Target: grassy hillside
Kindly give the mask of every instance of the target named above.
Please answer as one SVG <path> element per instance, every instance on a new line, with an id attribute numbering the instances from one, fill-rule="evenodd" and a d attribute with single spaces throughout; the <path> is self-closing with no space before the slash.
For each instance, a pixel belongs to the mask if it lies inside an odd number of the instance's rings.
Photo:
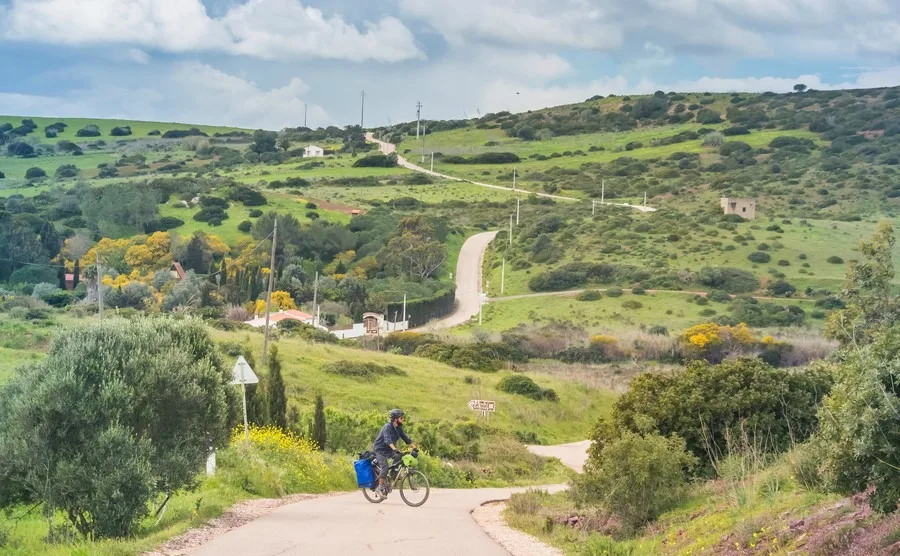
<path id="1" fill-rule="evenodd" d="M 146 121 L 90 118 L 54 118 L 0 115 L 0 125 L 8 123 L 16 127 L 20 126 L 22 119 L 31 119 L 38 128 L 35 133 L 49 143 L 56 143 L 61 140 L 79 141 L 85 139 L 78 137 L 77 132 L 86 126 L 93 125 L 99 128 L 101 136 L 87 139 L 96 140 L 100 139 L 110 142 L 123 140 L 128 141 L 153 137 L 148 134 L 153 131 L 159 131 L 160 135 L 171 130 L 189 130 L 194 128 L 211 136 L 235 132 L 252 132 L 252 130 L 233 127 L 200 125 L 170 122 L 154 122 Z M 68 126 L 54 138 L 45 137 L 44 128 L 58 122 L 64 122 Z M 133 134 L 124 136 L 113 136 L 109 133 L 116 127 L 130 127 Z"/>
<path id="2" fill-rule="evenodd" d="M 349 411 L 384 411 L 393 407 L 403 407 L 413 420 L 431 419 L 466 420 L 476 416 L 466 405 L 470 399 L 488 399 L 497 401 L 497 410 L 487 422 L 490 426 L 509 431 L 534 432 L 543 443 L 562 443 L 583 439 L 597 418 L 608 413 L 615 396 L 611 393 L 543 375 L 532 376 L 542 387 L 555 389 L 561 399 L 558 403 L 539 401 L 500 392 L 495 386 L 508 372 L 483 373 L 453 368 L 430 360 L 361 350 L 285 338 L 278 341 L 289 402 L 304 412 L 311 411 L 316 394 L 322 393 L 327 406 Z M 385 376 L 373 381 L 336 376 L 322 371 L 325 365 L 343 360 L 392 365 L 404 371 L 407 376 Z M 261 352 L 263 336 L 215 331 L 213 336 L 220 340 L 249 341 L 257 354 Z"/>

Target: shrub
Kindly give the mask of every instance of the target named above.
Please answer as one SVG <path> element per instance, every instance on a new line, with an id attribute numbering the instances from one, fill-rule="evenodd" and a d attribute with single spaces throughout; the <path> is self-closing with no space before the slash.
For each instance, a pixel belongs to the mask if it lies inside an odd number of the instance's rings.
<path id="1" fill-rule="evenodd" d="M 420 346 L 437 342 L 434 335 L 408 331 L 394 332 L 386 337 L 383 344 L 385 351 L 393 351 L 395 350 L 404 355 L 412 355 Z"/>
<path id="2" fill-rule="evenodd" d="M 238 230 L 245 233 L 249 233 L 251 231 L 252 227 L 252 223 L 249 221 L 245 220 L 238 224 Z"/>
<path id="3" fill-rule="evenodd" d="M 790 261 L 783 259 L 782 259 L 777 262 L 778 266 L 780 266 L 785 267 L 790 266 Z"/>
<path id="4" fill-rule="evenodd" d="M 224 367 L 216 348 L 202 324 L 193 320 L 143 319 L 128 321 L 113 321 L 61 330 L 55 338 L 46 359 L 17 373 L 10 386 L 0 391 L 0 451 L 4 456 L 4 477 L 0 484 L 1 505 L 43 503 L 51 515 L 60 510 L 83 536 L 97 538 L 125 536 L 133 532 L 150 508 L 149 501 L 157 492 L 172 492 L 195 485 L 196 476 L 207 460 L 209 442 L 222 447 L 227 439 L 230 408 L 235 407 L 230 372 Z M 64 423 L 66 434 L 52 434 L 47 431 L 60 430 Z"/>
<path id="5" fill-rule="evenodd" d="M 76 137 L 97 137 L 101 136 L 101 133 L 99 127 L 93 124 L 88 124 L 81 129 L 76 132 Z"/>
<path id="6" fill-rule="evenodd" d="M 771 258 L 769 254 L 760 251 L 756 251 L 749 254 L 747 258 L 753 263 L 764 264 L 770 262 Z"/>
<path id="7" fill-rule="evenodd" d="M 706 297 L 709 301 L 720 303 L 727 303 L 731 301 L 731 296 L 726 291 L 720 290 L 711 290 Z"/>
<path id="8" fill-rule="evenodd" d="M 529 377 L 517 374 L 504 377 L 498 383 L 497 388 L 502 391 L 507 393 L 519 395 L 536 400 L 558 401 L 558 397 L 554 391 L 550 390 L 544 390 Z"/>
<path id="9" fill-rule="evenodd" d="M 638 287 L 631 289 L 631 293 L 634 295 L 644 295 L 646 294 L 646 290 L 642 288 Z"/>
<path id="10" fill-rule="evenodd" d="M 754 291 L 759 288 L 759 281 L 757 277 L 748 271 L 740 269 L 727 267 L 703 267 L 697 277 L 697 281 L 701 284 L 708 287 L 723 290 L 730 293 L 746 293 Z"/>
<path id="11" fill-rule="evenodd" d="M 602 292 L 595 290 L 587 290 L 577 294 L 579 295 L 575 298 L 579 301 L 593 301 L 598 300 L 602 298 Z"/>
<path id="12" fill-rule="evenodd" d="M 621 306 L 626 309 L 633 310 L 639 309 L 643 307 L 642 303 L 636 300 L 627 300 L 622 302 Z"/>
<path id="13" fill-rule="evenodd" d="M 30 180 L 33 179 L 39 179 L 47 177 L 46 173 L 43 169 L 36 167 L 32 167 L 27 170 L 25 174 L 25 178 Z"/>
<path id="14" fill-rule="evenodd" d="M 619 398 L 614 407 L 613 420 L 618 429 L 639 432 L 646 429 L 646 424 L 652 424 L 653 432 L 666 436 L 677 435 L 685 440 L 687 450 L 704 462 L 706 471 L 711 471 L 714 459 L 722 456 L 730 435 L 742 427 L 750 433 L 767 437 L 766 450 L 773 452 L 785 451 L 794 442 L 802 442 L 813 433 L 818 425 L 817 410 L 821 399 L 830 390 L 831 376 L 821 368 L 812 368 L 801 371 L 791 371 L 773 368 L 761 360 L 744 358 L 712 365 L 704 361 L 695 361 L 688 364 L 684 372 L 672 375 L 646 374 L 635 378 L 629 391 Z"/>
<path id="15" fill-rule="evenodd" d="M 772 282 L 768 285 L 767 290 L 771 295 L 781 297 L 789 297 L 796 292 L 796 287 L 784 280 L 779 280 Z"/>
<path id="16" fill-rule="evenodd" d="M 69 164 L 65 165 L 62 165 L 56 169 L 55 176 L 58 178 L 70 178 L 77 177 L 79 173 L 78 168 L 74 165 Z"/>
<path id="17" fill-rule="evenodd" d="M 101 179 L 105 179 L 117 177 L 119 175 L 119 171 L 116 167 L 112 166 L 105 166 L 107 167 L 100 168 L 97 176 Z"/>
<path id="18" fill-rule="evenodd" d="M 393 153 L 388 155 L 382 154 L 371 154 L 365 157 L 359 159 L 354 162 L 353 167 L 396 167 L 398 158 L 396 154 Z"/>
<path id="19" fill-rule="evenodd" d="M 406 372 L 392 365 L 381 365 L 369 362 L 365 362 L 343 360 L 330 364 L 326 365 L 321 369 L 325 372 L 349 378 L 355 378 L 370 379 L 388 375 L 407 376 Z"/>
<path id="20" fill-rule="evenodd" d="M 604 432 L 595 431 L 594 441 L 584 473 L 574 480 L 576 498 L 586 504 L 599 506 L 619 516 L 627 530 L 634 531 L 684 501 L 688 491 L 688 483 L 685 471 L 695 465 L 697 459 L 686 451 L 684 441 L 676 436 L 667 438 L 653 433 L 641 434 L 627 431 L 612 439 Z M 596 428 L 602 430 L 608 428 L 601 425 Z"/>
<path id="21" fill-rule="evenodd" d="M 263 211 L 258 209 L 254 209 L 249 211 L 248 216 L 251 218 L 257 218 L 262 216 L 263 215 Z"/>
<path id="22" fill-rule="evenodd" d="M 655 335 L 664 336 L 668 336 L 669 332 L 665 326 L 658 325 L 654 325 L 648 329 L 648 334 Z"/>
<path id="23" fill-rule="evenodd" d="M 844 261 L 841 257 L 832 255 L 834 256 L 832 256 L 828 257 L 827 262 L 833 264 L 843 264 Z"/>
<path id="24" fill-rule="evenodd" d="M 698 123 L 706 125 L 713 124 L 717 124 L 722 122 L 721 115 L 719 112 L 711 110 L 712 109 L 702 108 L 697 114 L 696 118 Z"/>
<path id="25" fill-rule="evenodd" d="M 128 136 L 132 135 L 132 131 L 130 126 L 118 126 L 111 129 L 110 136 Z"/>
<path id="26" fill-rule="evenodd" d="M 608 289 L 606 293 L 608 297 L 617 298 L 615 297 L 620 297 L 624 294 L 624 290 L 622 288 L 618 287 L 612 287 Z"/>
<path id="27" fill-rule="evenodd" d="M 225 219 L 229 217 L 225 210 L 220 207 L 215 206 L 211 207 L 204 207 L 192 217 L 195 221 L 212 223 L 216 221 L 219 226 Z"/>
<path id="28" fill-rule="evenodd" d="M 705 135 L 703 139 L 703 147 L 717 148 L 721 147 L 725 142 L 725 138 L 721 133 L 717 132 L 712 132 Z"/>

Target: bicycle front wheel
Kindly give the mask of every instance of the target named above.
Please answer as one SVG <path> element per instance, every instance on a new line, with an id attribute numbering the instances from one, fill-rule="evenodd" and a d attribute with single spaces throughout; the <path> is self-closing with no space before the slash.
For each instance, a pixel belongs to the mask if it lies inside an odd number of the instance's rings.
<path id="1" fill-rule="evenodd" d="M 418 507 L 424 504 L 428 499 L 430 492 L 430 487 L 427 477 L 421 472 L 417 470 L 408 470 L 407 474 L 400 483 L 399 492 L 402 499 L 406 504 L 412 507 Z"/>

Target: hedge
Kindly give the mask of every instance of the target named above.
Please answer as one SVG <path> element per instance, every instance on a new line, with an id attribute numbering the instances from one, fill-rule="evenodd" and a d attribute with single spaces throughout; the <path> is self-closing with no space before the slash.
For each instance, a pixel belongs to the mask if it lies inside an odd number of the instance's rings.
<path id="1" fill-rule="evenodd" d="M 430 297 L 407 301 L 406 312 L 410 328 L 414 328 L 425 324 L 431 320 L 440 318 L 449 314 L 454 310 L 455 302 L 455 287 L 438 292 Z M 402 301 L 387 304 L 387 315 L 395 314 L 402 315 L 403 311 L 403 305 Z"/>

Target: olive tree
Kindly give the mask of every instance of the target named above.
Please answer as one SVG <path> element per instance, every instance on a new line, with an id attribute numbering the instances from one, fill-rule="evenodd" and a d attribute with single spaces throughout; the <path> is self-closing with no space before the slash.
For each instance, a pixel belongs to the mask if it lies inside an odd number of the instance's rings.
<path id="1" fill-rule="evenodd" d="M 128 535 L 148 512 L 148 502 L 155 494 L 193 487 L 199 471 L 203 468 L 210 445 L 223 445 L 227 439 L 229 423 L 237 419 L 228 373 L 207 330 L 196 320 L 144 319 L 133 321 L 112 320 L 62 331 L 55 339 L 45 360 L 21 369 L 0 394 L 0 508 L 24 503 L 43 504 L 50 514 L 61 512 L 83 536 L 97 538 Z"/>

